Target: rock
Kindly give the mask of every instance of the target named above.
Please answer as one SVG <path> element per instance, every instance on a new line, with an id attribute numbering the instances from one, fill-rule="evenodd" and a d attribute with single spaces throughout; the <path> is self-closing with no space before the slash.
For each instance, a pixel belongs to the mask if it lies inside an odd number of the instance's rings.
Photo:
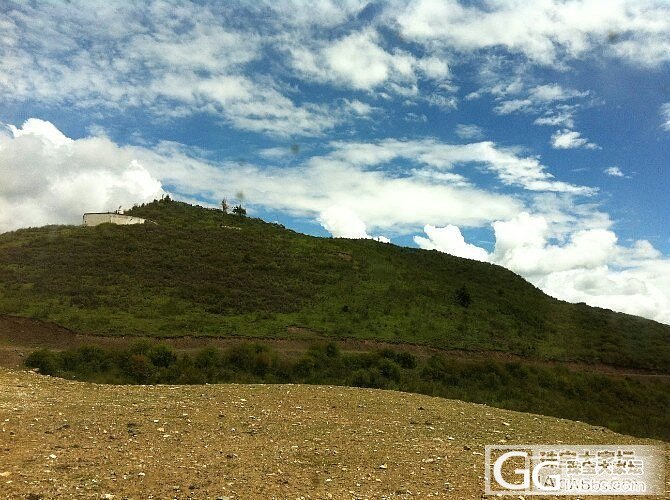
<path id="1" fill-rule="evenodd" d="M 381 469 L 386 469 L 388 468 L 387 464 L 382 464 L 378 467 Z"/>

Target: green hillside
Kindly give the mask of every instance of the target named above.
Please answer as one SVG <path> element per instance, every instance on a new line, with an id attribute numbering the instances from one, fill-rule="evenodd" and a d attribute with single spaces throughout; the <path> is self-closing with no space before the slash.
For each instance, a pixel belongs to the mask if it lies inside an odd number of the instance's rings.
<path id="1" fill-rule="evenodd" d="M 78 331 L 99 334 L 170 336 L 189 335 L 263 337 L 357 338 L 426 345 L 441 348 L 503 351 L 541 359 L 596 362 L 624 367 L 670 371 L 670 327 L 637 317 L 552 299 L 514 273 L 498 266 L 455 257 L 438 252 L 399 247 L 368 240 L 318 238 L 299 234 L 274 224 L 173 201 L 168 199 L 133 208 L 129 213 L 150 219 L 157 223 L 133 226 L 102 225 L 97 227 L 52 226 L 20 230 L 0 235 L 0 312 L 49 320 Z"/>

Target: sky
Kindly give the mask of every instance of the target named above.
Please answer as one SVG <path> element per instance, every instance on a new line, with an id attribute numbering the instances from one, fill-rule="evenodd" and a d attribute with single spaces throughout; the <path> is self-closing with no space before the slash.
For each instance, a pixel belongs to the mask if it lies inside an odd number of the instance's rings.
<path id="1" fill-rule="evenodd" d="M 0 232 L 48 224 L 79 224 L 83 212 L 114 210 L 168 195 L 180 200 L 208 206 L 243 203 L 250 214 L 311 235 L 376 239 L 394 244 L 429 249 L 506 266 L 555 298 L 641 315 L 670 325 L 670 0 L 473 1 L 437 0 L 373 2 L 316 0 L 257 2 L 87 2 L 2 2 L 0 9 Z"/>

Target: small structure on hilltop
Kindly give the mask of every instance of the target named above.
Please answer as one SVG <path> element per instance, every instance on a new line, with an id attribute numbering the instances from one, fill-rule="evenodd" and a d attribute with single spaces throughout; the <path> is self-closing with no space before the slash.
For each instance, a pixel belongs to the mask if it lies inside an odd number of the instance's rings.
<path id="1" fill-rule="evenodd" d="M 144 224 L 147 219 L 132 216 L 124 215 L 120 207 L 119 209 L 113 212 L 91 213 L 83 213 L 83 226 L 96 226 L 100 224 L 107 223 L 121 225 Z"/>

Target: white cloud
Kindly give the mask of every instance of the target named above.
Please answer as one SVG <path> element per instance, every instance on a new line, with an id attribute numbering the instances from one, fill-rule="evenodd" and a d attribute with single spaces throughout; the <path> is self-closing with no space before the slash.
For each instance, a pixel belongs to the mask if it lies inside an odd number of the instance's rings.
<path id="1" fill-rule="evenodd" d="M 456 135 L 463 139 L 480 139 L 484 137 L 484 131 L 482 127 L 472 124 L 457 124 L 455 130 Z"/>
<path id="2" fill-rule="evenodd" d="M 530 89 L 529 94 L 530 98 L 535 101 L 546 102 L 562 101 L 578 97 L 584 97 L 590 94 L 588 92 L 581 92 L 571 89 L 566 89 L 557 84 L 545 84 Z"/>
<path id="3" fill-rule="evenodd" d="M 330 206 L 323 211 L 319 216 L 318 220 L 326 230 L 330 232 L 334 237 L 351 238 L 357 239 L 370 237 L 366 230 L 365 223 L 351 210 L 345 207 L 339 206 Z"/>
<path id="4" fill-rule="evenodd" d="M 6 13 L 6 43 L 0 46 L 0 89 L 7 100 L 26 100 L 95 109 L 102 112 L 141 108 L 162 119 L 204 113 L 220 117 L 234 127 L 272 135 L 319 135 L 350 117 L 350 113 L 341 106 L 305 102 L 297 105 L 269 75 L 249 77 L 246 73 L 249 64 L 262 58 L 267 40 L 250 27 L 233 28 L 211 8 L 181 2 L 170 7 L 160 1 L 140 6 L 124 5 L 113 8 L 93 3 L 75 5 L 57 4 L 48 9 L 23 5 Z"/>
<path id="5" fill-rule="evenodd" d="M 330 74 L 355 88 L 364 89 L 370 89 L 387 80 L 392 73 L 397 73 L 399 77 L 412 77 L 412 57 L 408 54 L 391 54 L 382 49 L 378 44 L 376 35 L 372 32 L 364 32 L 362 33 L 354 33 L 336 42 L 332 45 L 323 49 L 322 56 Z"/>
<path id="6" fill-rule="evenodd" d="M 425 225 L 424 231 L 428 237 L 415 236 L 413 241 L 421 248 L 431 250 L 435 249 L 455 256 L 482 261 L 489 261 L 489 256 L 485 249 L 466 243 L 458 227 L 453 225 L 448 225 L 444 227 L 437 227 L 430 225 Z"/>
<path id="7" fill-rule="evenodd" d="M 441 57 L 431 56 L 424 58 L 417 58 L 409 52 L 396 48 L 390 51 L 383 48 L 381 37 L 374 29 L 369 28 L 357 32 L 353 32 L 334 41 L 328 41 L 316 39 L 294 40 L 285 43 L 284 48 L 288 52 L 291 66 L 304 76 L 324 82 L 359 90 L 369 91 L 383 86 L 392 91 L 407 95 L 417 94 L 416 83 L 421 73 L 430 80 L 447 80 L 450 75 L 448 63 Z"/>
<path id="8" fill-rule="evenodd" d="M 661 127 L 663 129 L 667 131 L 670 131 L 670 103 L 665 103 L 661 106 L 660 110 L 661 116 L 663 121 Z"/>
<path id="9" fill-rule="evenodd" d="M 419 122 L 427 123 L 428 119 L 426 115 L 422 113 L 420 114 L 409 112 L 404 115 L 403 120 L 409 122 Z"/>
<path id="10" fill-rule="evenodd" d="M 152 199 L 163 192 L 161 186 L 171 186 L 172 193 L 185 199 L 209 199 L 216 203 L 222 198 L 233 198 L 237 191 L 243 191 L 250 207 L 263 206 L 297 215 L 316 218 L 320 216 L 333 228 L 343 231 L 349 225 L 356 229 L 354 217 L 334 217 L 332 207 L 340 207 L 344 214 L 355 214 L 371 231 L 380 229 L 398 232 L 422 226 L 427 223 L 477 225 L 499 218 L 509 217 L 520 209 L 520 203 L 510 196 L 488 192 L 450 179 L 438 182 L 409 168 L 402 177 L 372 167 L 397 156 L 391 145 L 333 143 L 330 155 L 312 157 L 305 162 L 290 166 L 264 167 L 234 162 L 211 163 L 197 156 L 198 152 L 174 143 L 163 142 L 152 147 L 118 146 L 105 137 L 93 137 L 71 140 L 61 134 L 48 122 L 33 121 L 19 130 L 18 136 L 0 135 L 0 170 L 4 182 L 0 187 L 0 230 L 55 222 L 77 223 L 84 211 L 105 210 Z M 347 234 L 368 234 L 368 229 L 361 230 L 350 230 Z M 44 133 L 25 133 L 27 126 Z M 44 136 L 55 138 L 64 144 L 56 145 Z M 276 158 L 276 149 L 267 153 Z M 403 154 L 411 154 L 409 145 Z"/>
<path id="11" fill-rule="evenodd" d="M 365 224 L 356 213 L 344 206 L 338 205 L 334 205 L 327 208 L 319 215 L 317 219 L 321 224 L 333 237 L 340 238 L 365 239 L 373 239 L 385 243 L 390 243 L 390 239 L 384 236 L 372 236 L 368 234 Z"/>
<path id="12" fill-rule="evenodd" d="M 493 108 L 494 112 L 501 115 L 505 115 L 517 112 L 527 112 L 533 110 L 533 101 L 529 99 L 514 99 L 510 100 L 506 100 L 501 102 Z"/>
<path id="13" fill-rule="evenodd" d="M 98 2 L 57 3 L 45 8 L 40 4 L 18 3 L 3 13 L 0 50 L 0 91 L 6 100 L 75 106 L 103 113 L 141 109 L 160 119 L 205 113 L 219 117 L 236 128 L 280 136 L 320 134 L 359 115 L 356 107 L 347 110 L 328 102 L 304 102 L 284 79 L 302 79 L 390 96 L 399 95 L 452 110 L 458 103 L 452 91 L 450 61 L 473 55 L 494 59 L 498 53 L 509 68 L 509 54 L 522 53 L 529 59 L 513 66 L 535 63 L 559 65 L 574 58 L 600 54 L 655 66 L 670 59 L 670 8 L 663 1 L 591 0 L 524 2 L 485 1 L 469 6 L 453 0 L 399 2 L 381 6 L 362 28 L 359 16 L 368 5 L 361 1 L 334 2 L 321 0 L 307 10 L 298 2 L 270 2 L 227 9 L 192 3 L 159 1 L 111 6 Z M 586 93 L 565 88 L 556 83 L 531 86 L 523 96 L 525 69 L 498 89 L 496 112 L 547 112 L 547 106 L 585 97 Z M 537 122 L 572 128 L 573 124 L 566 113 L 539 117 Z M 399 30 L 405 43 L 400 44 L 390 33 Z M 446 84 L 437 94 L 431 86 Z"/>
<path id="14" fill-rule="evenodd" d="M 614 270 L 605 265 L 594 269 L 576 269 L 552 273 L 535 283 L 550 295 L 572 302 L 584 302 L 590 305 L 641 316 L 661 322 L 670 324 L 670 309 L 668 277 L 669 268 L 667 260 L 661 261 L 650 261 L 641 267 L 622 270 Z M 657 272 L 648 269 L 652 264 L 656 266 Z"/>
<path id="15" fill-rule="evenodd" d="M 556 126 L 560 126 L 568 128 L 573 128 L 575 124 L 573 116 L 573 111 L 548 111 L 542 116 L 535 119 L 533 123 L 537 125 Z"/>
<path id="16" fill-rule="evenodd" d="M 487 0 L 475 6 L 465 6 L 455 0 L 416 0 L 394 10 L 389 14 L 399 26 L 403 36 L 429 47 L 447 48 L 467 52 L 504 47 L 510 52 L 522 54 L 533 62 L 545 65 L 554 65 L 566 59 L 581 58 L 598 50 L 609 56 L 623 59 L 632 63 L 647 66 L 656 66 L 670 59 L 670 7 L 667 3 L 650 0 L 577 0 L 566 2 L 551 0 L 532 2 L 506 2 Z"/>
<path id="17" fill-rule="evenodd" d="M 450 75 L 450 70 L 446 61 L 442 58 L 431 56 L 418 60 L 417 64 L 418 68 L 422 70 L 427 77 L 434 80 L 440 80 L 447 79 Z"/>
<path id="18" fill-rule="evenodd" d="M 670 259 L 665 257 L 646 240 L 639 240 L 629 247 L 619 246 L 615 233 L 608 229 L 596 227 L 589 228 L 575 227 L 565 232 L 562 220 L 554 221 L 543 215 L 522 212 L 507 220 L 493 222 L 496 243 L 493 252 L 489 253 L 484 249 L 465 242 L 457 226 L 438 228 L 427 226 L 424 230 L 429 238 L 415 236 L 415 241 L 421 248 L 438 250 L 458 256 L 492 262 L 517 272 L 550 295 L 571 302 L 580 302 L 646 317 L 670 324 Z"/>
<path id="19" fill-rule="evenodd" d="M 604 229 L 596 229 L 580 230 L 572 233 L 568 242 L 563 245 L 551 245 L 547 243 L 550 235 L 550 225 L 544 217 L 530 214 L 524 212 L 509 221 L 498 221 L 493 224 L 496 240 L 494 255 L 495 262 L 530 278 L 555 272 L 579 268 L 594 268 L 607 262 L 615 255 L 617 236 L 611 231 Z"/>
<path id="20" fill-rule="evenodd" d="M 580 132 L 567 129 L 561 129 L 552 134 L 551 141 L 552 147 L 556 149 L 573 149 L 577 148 L 596 149 L 599 147 L 595 144 L 590 142 L 586 138 L 582 137 Z"/>
<path id="21" fill-rule="evenodd" d="M 447 96 L 440 94 L 430 94 L 426 99 L 429 104 L 440 108 L 445 111 L 450 111 L 454 110 L 458 108 L 458 101 L 457 97 L 453 96 Z"/>
<path id="22" fill-rule="evenodd" d="M 366 103 L 360 101 L 356 99 L 351 100 L 347 100 L 346 102 L 349 108 L 356 114 L 362 116 L 366 116 L 371 114 L 375 109 L 374 107 Z"/>
<path id="23" fill-rule="evenodd" d="M 587 91 L 579 91 L 572 89 L 567 89 L 557 84 L 549 84 L 541 85 L 526 89 L 520 78 L 516 79 L 513 85 L 501 86 L 498 75 L 488 75 L 495 80 L 479 91 L 491 93 L 495 98 L 497 103 L 493 110 L 496 114 L 505 115 L 516 113 L 543 114 L 533 122 L 538 125 L 562 125 L 568 127 L 574 126 L 573 115 L 584 104 L 580 101 L 592 94 Z"/>
<path id="24" fill-rule="evenodd" d="M 412 168 L 405 170 L 402 175 L 375 167 L 399 157 L 397 149 L 403 149 L 402 155 L 412 155 L 412 145 L 391 141 L 387 144 L 345 143 L 331 143 L 331 153 L 321 156 L 313 156 L 302 163 L 291 166 L 261 168 L 252 164 L 222 163 L 214 165 L 193 157 L 171 144 L 163 145 L 151 151 L 139 148 L 133 150 L 139 161 L 153 172 L 157 172 L 164 184 L 174 186 L 174 191 L 183 196 L 208 196 L 214 200 L 231 196 L 237 190 L 243 191 L 248 202 L 300 216 L 319 218 L 331 206 L 344 207 L 366 223 L 367 231 L 379 230 L 404 231 L 427 224 L 445 224 L 478 225 L 499 218 L 508 217 L 520 208 L 520 203 L 511 196 L 485 191 L 452 179 L 437 182 Z"/>
<path id="25" fill-rule="evenodd" d="M 103 211 L 115 209 L 120 205 L 128 206 L 138 202 L 150 201 L 163 193 L 161 182 L 131 155 L 104 138 L 95 137 L 73 141 L 65 136 L 49 122 L 31 118 L 21 128 L 11 127 L 12 136 L 0 134 L 0 176 L 4 180 L 0 185 L 0 231 L 52 223 L 79 223 L 84 211 Z"/>
<path id="26" fill-rule="evenodd" d="M 389 139 L 371 143 L 333 143 L 336 149 L 331 154 L 332 158 L 358 165 L 375 165 L 387 163 L 397 158 L 401 158 L 442 170 L 450 170 L 463 164 L 480 165 L 496 175 L 503 184 L 523 187 L 525 190 L 564 192 L 586 195 L 593 194 L 595 190 L 589 187 L 572 185 L 555 179 L 540 162 L 537 157 L 521 157 L 513 149 L 499 147 L 491 141 L 486 141 L 459 145 L 440 143 L 433 140 L 405 141 Z"/>
<path id="27" fill-rule="evenodd" d="M 8 126 L 14 138 L 20 137 L 25 135 L 38 137 L 46 143 L 56 147 L 67 145 L 72 143 L 73 141 L 67 137 L 50 122 L 34 118 L 29 118 L 20 129 L 15 126 L 10 124 Z"/>
<path id="28" fill-rule="evenodd" d="M 620 177 L 622 178 L 627 176 L 622 172 L 620 168 L 616 166 L 612 166 L 605 169 L 604 172 L 606 175 L 614 177 Z"/>

